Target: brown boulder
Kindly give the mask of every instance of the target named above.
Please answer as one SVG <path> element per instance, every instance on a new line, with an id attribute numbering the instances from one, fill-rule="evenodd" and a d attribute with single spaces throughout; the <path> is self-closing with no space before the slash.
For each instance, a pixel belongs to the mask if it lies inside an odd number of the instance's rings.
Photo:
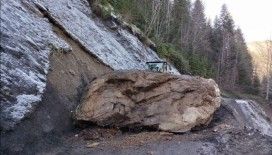
<path id="1" fill-rule="evenodd" d="M 87 93 L 83 96 L 81 104 L 77 108 L 75 114 L 75 119 L 80 120 L 89 121 L 97 124 L 101 126 L 130 127 L 140 127 L 138 126 L 154 127 L 159 130 L 174 132 L 186 132 L 196 126 L 205 125 L 209 123 L 215 110 L 220 106 L 220 92 L 216 83 L 212 80 L 199 77 L 195 77 L 184 75 L 174 75 L 163 73 L 157 73 L 141 71 L 124 72 L 116 72 L 108 74 L 92 82 L 88 88 Z"/>

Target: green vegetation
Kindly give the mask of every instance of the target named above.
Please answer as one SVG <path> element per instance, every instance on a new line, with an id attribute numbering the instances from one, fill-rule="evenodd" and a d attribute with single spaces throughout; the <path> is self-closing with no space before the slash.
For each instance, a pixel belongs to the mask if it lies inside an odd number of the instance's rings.
<path id="1" fill-rule="evenodd" d="M 109 5 L 113 7 L 122 17 L 126 22 L 131 23 L 132 23 L 138 27 L 138 28 L 143 29 L 143 25 L 145 24 L 145 18 L 143 15 L 143 13 L 138 10 L 139 9 L 135 7 L 135 0 L 100 0 L 100 4 L 104 6 L 109 6 Z"/>
<path id="2" fill-rule="evenodd" d="M 177 51 L 173 45 L 165 43 L 160 43 L 162 44 L 156 44 L 158 45 L 157 50 L 158 55 L 163 58 L 167 59 L 169 61 L 182 73 L 188 73 L 190 70 L 189 61 L 183 55 L 181 51 Z"/>
<path id="3" fill-rule="evenodd" d="M 221 14 L 216 18 L 213 25 L 205 16 L 205 8 L 200 0 L 196 0 L 192 5 L 190 0 L 162 0 L 158 1 L 152 0 L 95 0 L 106 8 L 114 8 L 108 9 L 102 11 L 102 16 L 108 16 L 109 10 L 118 12 L 124 21 L 136 25 L 144 34 L 142 35 L 151 38 L 155 42 L 157 47 L 156 51 L 160 57 L 170 61 L 181 73 L 201 76 L 207 78 L 215 78 L 221 89 L 231 91 L 239 91 L 244 93 L 259 94 L 260 81 L 253 73 L 253 66 L 252 59 L 249 54 L 241 29 L 235 27 L 235 23 L 227 9 L 226 5 L 222 6 Z M 140 39 L 145 42 L 144 38 Z"/>
<path id="4" fill-rule="evenodd" d="M 94 12 L 103 19 L 105 19 L 105 20 L 111 17 L 111 15 L 114 11 L 114 9 L 110 3 L 109 4 L 107 0 L 97 0 L 95 1 L 91 4 Z"/>
<path id="5" fill-rule="evenodd" d="M 211 65 L 205 57 L 201 57 L 197 55 L 189 55 L 183 54 L 186 52 L 183 52 L 180 50 L 174 47 L 174 45 L 167 43 L 157 43 L 157 52 L 159 56 L 166 59 L 172 63 L 180 72 L 186 74 L 190 73 L 194 75 L 198 75 L 204 77 L 209 78 L 213 77 L 213 69 L 212 71 Z"/>
<path id="6" fill-rule="evenodd" d="M 209 63 L 207 58 L 196 55 L 192 55 L 189 57 L 190 63 L 190 68 L 191 70 L 193 75 L 198 75 L 203 77 L 208 78 L 214 77 L 214 72 L 213 68 L 212 68 L 210 63 Z"/>

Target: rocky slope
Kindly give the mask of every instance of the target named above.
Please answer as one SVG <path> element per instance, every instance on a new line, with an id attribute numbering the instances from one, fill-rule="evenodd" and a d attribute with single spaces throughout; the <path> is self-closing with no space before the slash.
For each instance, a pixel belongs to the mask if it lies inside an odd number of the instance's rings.
<path id="1" fill-rule="evenodd" d="M 0 70 L 1 74 L 1 98 L 1 153 L 10 154 L 21 152 L 23 154 L 33 154 L 33 152 L 40 152 L 39 149 L 45 149 L 54 143 L 61 143 L 60 140 L 65 132 L 70 132 L 74 127 L 73 122 L 71 118 L 72 112 L 79 103 L 80 98 L 84 89 L 89 82 L 100 76 L 113 70 L 126 69 L 145 69 L 145 61 L 160 60 L 155 52 L 140 42 L 138 38 L 117 24 L 115 30 L 111 29 L 106 22 L 98 18 L 93 14 L 87 0 L 62 0 L 58 1 L 36 0 L 25 0 L 15 1 L 3 0 L 1 3 L 1 66 Z"/>
<path id="2" fill-rule="evenodd" d="M 2 128 L 9 128 L 31 113 L 33 107 L 41 102 L 46 86 L 48 72 L 52 66 L 52 62 L 50 62 L 50 55 L 68 55 L 82 51 L 86 57 L 83 63 L 89 67 L 88 57 L 96 58 L 94 60 L 107 68 L 116 70 L 123 69 L 145 69 L 145 61 L 160 60 L 156 53 L 148 47 L 143 44 L 139 39 L 128 31 L 117 25 L 115 30 L 110 29 L 107 24 L 95 16 L 92 11 L 87 0 L 27 0 L 15 1 L 3 0 L 1 3 L 1 86 L 2 84 L 1 92 L 1 124 Z M 74 67 L 76 60 L 66 64 L 70 67 Z M 80 75 L 81 71 L 71 71 L 71 74 Z M 87 73 L 87 70 L 81 70 Z M 56 60 L 53 57 L 52 61 Z"/>

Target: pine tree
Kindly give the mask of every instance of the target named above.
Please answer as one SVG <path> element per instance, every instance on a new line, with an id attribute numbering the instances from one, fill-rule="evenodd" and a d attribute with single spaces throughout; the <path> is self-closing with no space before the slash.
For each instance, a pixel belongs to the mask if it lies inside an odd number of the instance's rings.
<path id="1" fill-rule="evenodd" d="M 235 51 L 234 34 L 234 22 L 228 10 L 226 5 L 223 5 L 222 8 L 218 24 L 219 31 L 221 36 L 219 37 L 221 45 L 219 47 L 218 59 L 218 63 L 217 78 L 220 85 L 224 88 L 229 90 L 234 89 L 235 85 L 235 81 L 232 80 L 235 79 L 236 74 L 235 76 L 234 69 L 235 71 L 235 65 L 237 61 L 237 51 Z"/>
<path id="2" fill-rule="evenodd" d="M 170 39 L 172 43 L 177 45 L 182 49 L 185 51 L 189 52 L 189 37 L 190 33 L 189 30 L 190 12 L 190 1 L 188 0 L 174 0 L 173 4 L 172 17 L 173 18 L 172 21 L 171 25 L 173 26 L 170 33 L 171 38 Z"/>
<path id="3" fill-rule="evenodd" d="M 102 1 L 106 1 L 113 5 L 122 15 L 125 19 L 139 27 L 144 32 L 146 36 L 152 39 L 157 43 L 157 51 L 159 55 L 169 60 L 183 73 L 187 72 L 189 69 L 192 74 L 207 77 L 215 76 L 217 82 L 222 89 L 233 90 L 237 88 L 253 92 L 258 92 L 258 80 L 253 71 L 252 59 L 248 53 L 247 47 L 242 33 L 240 29 L 235 29 L 234 21 L 226 5 L 223 5 L 219 16 L 215 18 L 213 26 L 210 24 L 212 23 L 205 18 L 205 9 L 201 0 L 195 0 L 192 7 L 190 1 L 191 0 L 99 0 Z M 216 75 L 212 75 L 214 71 Z"/>
<path id="4" fill-rule="evenodd" d="M 204 7 L 201 1 L 200 0 L 196 0 L 193 7 L 191 15 L 190 30 L 190 42 L 191 48 L 190 46 L 191 52 L 192 54 L 196 54 L 204 56 L 207 56 L 207 54 L 210 50 L 209 30 L 209 29 L 206 18 L 204 12 Z"/>
<path id="5" fill-rule="evenodd" d="M 254 94 L 258 93 L 259 89 L 259 85 L 260 85 L 258 77 L 255 75 L 254 75 L 252 59 L 248 51 L 247 46 L 244 39 L 242 31 L 239 27 L 235 32 L 235 49 L 237 52 L 237 57 L 236 72 L 238 79 L 234 79 L 237 81 L 237 84 L 249 93 L 254 93 Z"/>

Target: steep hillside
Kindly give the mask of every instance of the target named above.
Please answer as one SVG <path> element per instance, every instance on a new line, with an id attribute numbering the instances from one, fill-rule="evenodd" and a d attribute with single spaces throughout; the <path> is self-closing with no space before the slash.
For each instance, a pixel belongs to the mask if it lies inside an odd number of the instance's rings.
<path id="1" fill-rule="evenodd" d="M 48 82 L 50 82 L 50 73 L 47 78 L 48 71 L 54 70 L 54 62 L 58 63 L 58 68 L 60 68 L 60 77 L 64 78 L 59 84 L 66 87 L 53 86 L 57 89 L 62 88 L 68 92 L 73 92 L 73 88 L 66 85 L 63 69 L 80 78 L 77 80 L 68 81 L 72 85 L 76 88 L 83 83 L 79 82 L 83 73 L 90 74 L 89 70 L 99 73 L 103 73 L 103 70 L 95 67 L 89 63 L 96 63 L 105 68 L 117 70 L 122 69 L 145 69 L 145 62 L 150 61 L 159 60 L 159 58 L 153 50 L 146 46 L 135 36 L 117 24 L 115 30 L 110 29 L 105 22 L 96 17 L 93 13 L 87 0 L 80 0 L 72 1 L 68 0 L 52 1 L 34 1 L 30 0 L 24 1 L 13 1 L 3 0 L 1 8 L 1 39 L 1 75 L 1 85 L 3 85 L 1 97 L 1 127 L 6 128 L 11 127 L 31 112 L 34 106 L 39 104 L 45 96 L 43 95 Z M 82 53 L 82 59 L 76 58 L 81 55 L 77 53 Z M 95 62 L 91 62 L 88 60 L 95 58 Z M 88 81 L 97 75 L 93 75 Z"/>
<path id="2" fill-rule="evenodd" d="M 57 141 L 64 131 L 70 131 L 73 127 L 71 118 L 72 112 L 79 103 L 81 95 L 84 91 L 86 85 L 97 77 L 114 70 L 135 69 L 145 70 L 145 62 L 148 61 L 161 60 L 154 51 L 142 43 L 137 37 L 130 33 L 127 29 L 123 29 L 121 25 L 116 24 L 115 29 L 111 29 L 108 23 L 115 24 L 108 21 L 104 21 L 96 17 L 92 12 L 91 8 L 87 0 L 78 0 L 74 1 L 68 0 L 52 1 L 35 0 L 13 1 L 5 0 L 1 2 L 1 71 L 1 94 L 1 152 L 17 152 L 40 149 L 48 145 L 47 140 L 52 141 Z M 47 141 L 39 141 L 43 136 Z M 35 141 L 36 145 L 33 149 L 32 143 Z M 33 154 L 30 151 L 26 154 Z"/>

